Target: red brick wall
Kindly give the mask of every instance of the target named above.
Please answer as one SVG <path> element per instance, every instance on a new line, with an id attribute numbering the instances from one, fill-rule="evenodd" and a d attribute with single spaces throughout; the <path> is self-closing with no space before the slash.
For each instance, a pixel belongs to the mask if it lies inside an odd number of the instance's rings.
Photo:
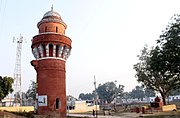
<path id="1" fill-rule="evenodd" d="M 57 44 L 59 43 L 68 45 L 67 46 L 67 47 L 71 47 L 71 42 L 72 42 L 70 38 L 64 35 L 56 34 L 40 34 L 42 35 L 37 35 L 33 37 L 32 43 L 32 47 L 37 45 L 45 43 L 44 44 L 50 43 Z"/>
<path id="2" fill-rule="evenodd" d="M 60 33 L 61 34 L 65 34 L 65 29 L 64 25 L 60 24 L 61 23 L 47 22 L 49 23 L 44 23 L 39 26 L 39 33 L 50 32 Z M 56 32 L 56 26 L 58 29 L 58 31 Z M 45 28 L 47 27 L 47 29 Z M 46 32 L 45 30 L 46 29 Z"/>
<path id="3" fill-rule="evenodd" d="M 38 95 L 47 95 L 48 102 L 48 106 L 42 106 L 38 107 L 38 114 L 45 114 L 49 112 L 50 111 L 58 112 L 59 111 L 62 115 L 64 114 L 65 116 L 66 112 L 66 85 L 65 68 L 65 61 L 61 60 L 53 59 L 46 59 L 42 60 L 34 61 L 34 67 L 36 64 L 37 76 L 38 89 L 37 91 Z M 56 106 L 56 98 L 59 98 L 60 100 L 60 104 L 61 104 L 59 109 L 56 109 L 55 104 Z"/>

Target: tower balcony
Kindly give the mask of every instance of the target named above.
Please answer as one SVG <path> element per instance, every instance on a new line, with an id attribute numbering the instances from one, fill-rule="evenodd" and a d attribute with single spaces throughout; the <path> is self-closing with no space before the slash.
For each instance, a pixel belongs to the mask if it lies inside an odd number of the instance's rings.
<path id="1" fill-rule="evenodd" d="M 47 34 L 47 33 L 45 34 L 40 34 L 33 37 L 32 44 L 32 52 L 35 58 L 36 59 L 38 60 L 43 59 L 47 59 L 51 58 L 65 60 L 63 61 L 68 60 L 66 59 L 70 56 L 71 50 L 71 39 L 66 36 L 58 34 L 52 34 L 54 33 Z"/>

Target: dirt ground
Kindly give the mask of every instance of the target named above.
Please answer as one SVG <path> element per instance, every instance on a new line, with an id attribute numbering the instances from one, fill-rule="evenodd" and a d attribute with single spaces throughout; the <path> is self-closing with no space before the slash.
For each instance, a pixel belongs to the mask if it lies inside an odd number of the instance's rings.
<path id="1" fill-rule="evenodd" d="M 172 118 L 170 117 L 175 118 L 180 118 L 180 111 L 176 111 L 174 112 L 157 112 L 150 114 L 134 113 L 127 112 L 125 113 L 121 113 L 114 115 L 110 115 L 102 116 L 104 115 L 99 115 L 98 118 L 137 118 L 141 117 L 146 118 Z M 6 112 L 4 112 L 0 111 L 0 118 L 27 118 L 25 117 L 16 115 L 12 113 Z M 67 115 L 72 117 L 66 117 L 69 118 L 80 118 L 82 117 L 86 118 L 84 117 L 89 118 L 93 118 L 93 115 L 91 114 L 69 114 Z M 35 118 L 45 118 L 43 117 L 36 117 L 36 116 L 35 114 Z M 48 118 L 56 118 L 53 116 L 54 117 L 48 116 L 50 117 L 45 117 Z"/>
<path id="2" fill-rule="evenodd" d="M 4 112 L 0 111 L 0 118 L 25 118 L 27 117 L 19 116 L 18 116 L 12 113 L 6 112 Z"/>
<path id="3" fill-rule="evenodd" d="M 130 112 L 118 113 L 113 115 L 109 115 L 103 116 L 104 115 L 99 115 L 98 118 L 141 118 L 139 117 L 146 118 L 180 118 L 180 111 L 172 111 L 170 112 L 156 112 L 144 114 L 140 113 Z M 94 117 L 90 114 L 70 114 L 68 115 L 72 117 L 68 117 L 71 118 L 77 118 L 84 117 L 89 118 Z"/>

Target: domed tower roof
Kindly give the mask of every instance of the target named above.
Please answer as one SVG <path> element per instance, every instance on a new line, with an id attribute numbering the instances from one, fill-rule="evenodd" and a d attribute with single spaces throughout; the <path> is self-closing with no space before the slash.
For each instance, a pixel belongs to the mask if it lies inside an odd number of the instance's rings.
<path id="1" fill-rule="evenodd" d="M 53 5 L 51 8 L 51 11 L 46 12 L 43 16 L 43 17 L 40 22 L 39 21 L 37 25 L 38 27 L 43 23 L 51 22 L 62 23 L 60 24 L 64 25 L 65 29 L 67 26 L 62 19 L 59 13 L 53 10 Z"/>
<path id="2" fill-rule="evenodd" d="M 43 17 L 43 18 L 48 17 L 56 17 L 61 18 L 60 14 L 57 12 L 53 11 L 53 5 L 51 8 L 51 11 L 46 12 Z"/>

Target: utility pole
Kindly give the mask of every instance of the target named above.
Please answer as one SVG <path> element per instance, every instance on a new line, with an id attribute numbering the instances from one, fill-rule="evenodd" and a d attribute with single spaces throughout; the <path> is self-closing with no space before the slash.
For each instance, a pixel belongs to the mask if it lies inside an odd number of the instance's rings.
<path id="1" fill-rule="evenodd" d="M 95 99 L 96 111 L 96 118 L 98 118 L 98 113 L 97 109 L 98 99 L 96 88 L 96 79 L 94 74 L 94 82 L 95 92 L 96 98 Z"/>
<path id="2" fill-rule="evenodd" d="M 18 103 L 21 107 L 22 103 L 22 99 L 21 86 L 21 56 L 22 46 L 23 38 L 21 34 L 20 34 L 19 38 L 17 38 L 13 37 L 13 42 L 17 43 L 16 58 L 15 66 L 14 75 L 14 85 L 13 83 L 14 89 L 14 102 L 17 107 Z"/>
<path id="3" fill-rule="evenodd" d="M 116 87 L 117 80 L 115 80 L 115 97 L 114 104 L 114 108 L 115 114 L 117 110 L 116 109 L 117 97 L 117 85 Z"/>

